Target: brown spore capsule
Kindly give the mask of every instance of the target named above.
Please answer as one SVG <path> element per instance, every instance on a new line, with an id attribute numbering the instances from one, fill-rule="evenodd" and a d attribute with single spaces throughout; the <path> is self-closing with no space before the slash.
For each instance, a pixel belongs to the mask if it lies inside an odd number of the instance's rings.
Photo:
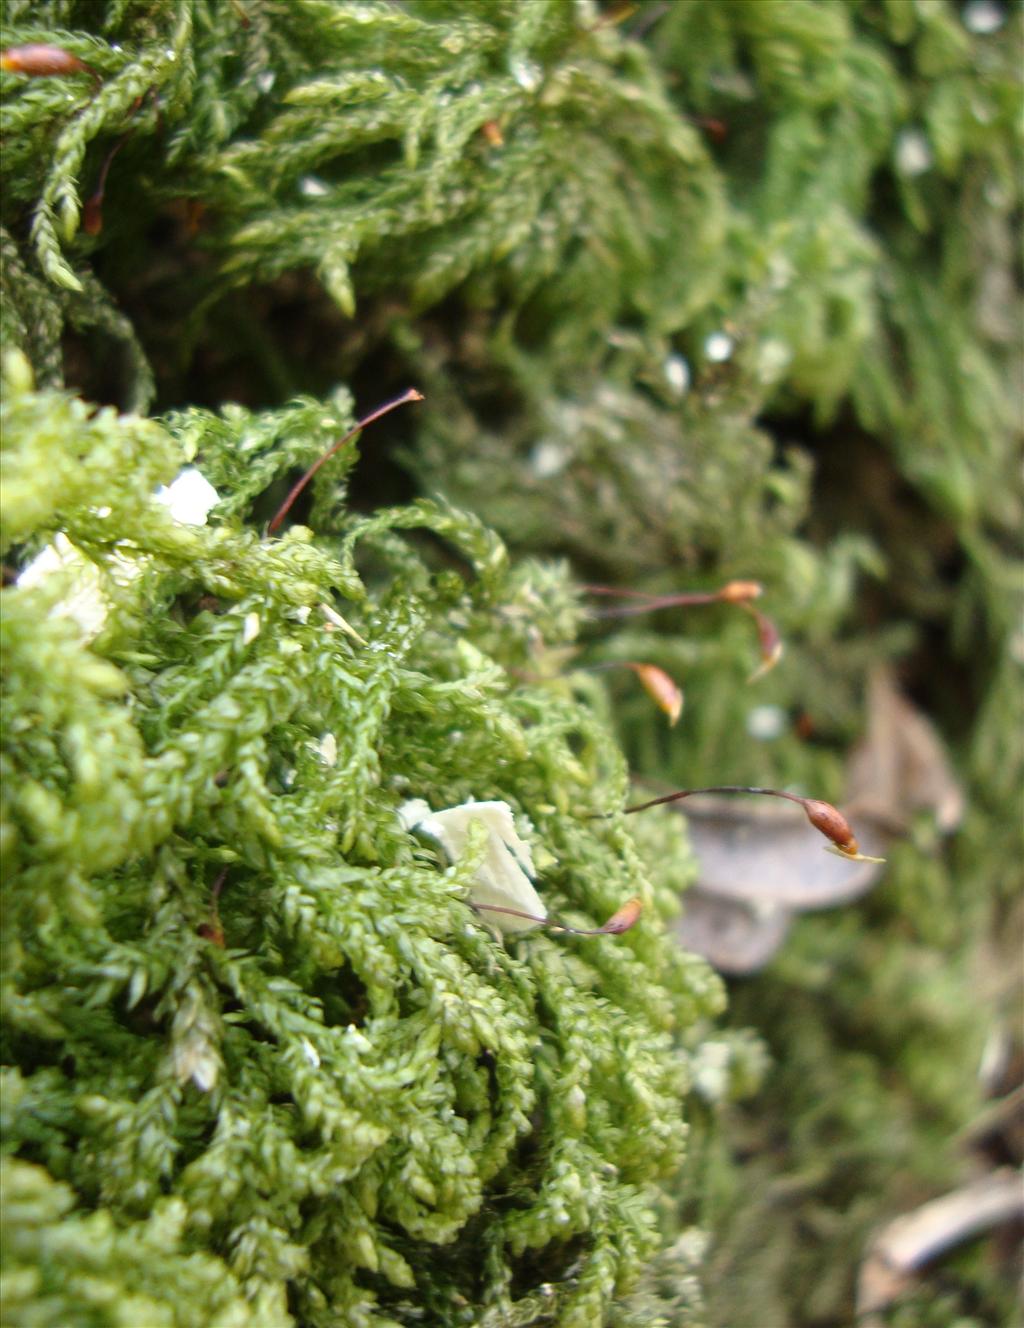
<path id="1" fill-rule="evenodd" d="M 42 44 L 28 44 L 0 50 L 0 70 L 36 77 L 66 75 L 80 73 L 95 74 L 93 70 L 82 60 L 70 52 L 58 47 Z"/>
<path id="2" fill-rule="evenodd" d="M 834 806 L 824 801 L 813 799 L 802 799 L 802 805 L 811 824 L 830 840 L 843 854 L 853 856 L 859 853 L 857 841 L 847 820 Z"/>

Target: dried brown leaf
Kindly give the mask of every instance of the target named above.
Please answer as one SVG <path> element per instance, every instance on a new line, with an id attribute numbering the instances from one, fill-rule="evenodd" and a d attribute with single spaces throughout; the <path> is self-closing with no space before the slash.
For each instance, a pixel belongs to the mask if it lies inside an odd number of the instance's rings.
<path id="1" fill-rule="evenodd" d="M 878 1232 L 872 1240 L 860 1270 L 857 1293 L 857 1315 L 875 1314 L 884 1309 L 909 1286 L 915 1273 L 924 1265 L 947 1250 L 987 1229 L 1007 1222 L 1024 1220 L 1024 1185 L 1020 1173 L 1011 1168 L 1002 1168 L 895 1219 Z"/>
<path id="2" fill-rule="evenodd" d="M 869 679 L 867 702 L 868 719 L 866 737 L 853 754 L 848 765 L 848 805 L 859 814 L 868 814 L 897 832 L 907 829 L 915 812 L 926 810 L 933 812 L 938 829 L 946 834 L 958 827 L 964 813 L 964 797 L 943 743 L 932 723 L 898 691 L 890 668 L 877 666 Z"/>

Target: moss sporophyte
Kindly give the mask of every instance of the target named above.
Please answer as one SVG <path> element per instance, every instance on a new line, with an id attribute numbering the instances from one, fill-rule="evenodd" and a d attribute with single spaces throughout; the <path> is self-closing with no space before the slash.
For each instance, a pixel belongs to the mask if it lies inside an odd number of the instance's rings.
<path id="1" fill-rule="evenodd" d="M 367 426 L 403 404 L 424 400 L 422 394 L 415 389 L 411 388 L 399 396 L 375 409 L 353 426 L 348 432 L 329 448 L 321 454 L 294 485 L 267 527 L 269 535 L 275 533 L 296 500 L 322 466 L 344 446 L 353 439 Z"/>
<path id="2" fill-rule="evenodd" d="M 88 64 L 69 51 L 55 46 L 40 44 L 28 44 L 0 50 L 0 69 L 9 72 L 34 77 L 66 76 L 85 72 L 97 80 L 99 75 Z"/>
<path id="3" fill-rule="evenodd" d="M 867 856 L 861 853 L 855 836 L 845 816 L 830 803 L 781 790 L 748 786 L 712 786 L 703 788 L 677 790 L 626 808 L 625 814 L 641 812 L 650 808 L 672 804 L 698 795 L 733 794 L 760 795 L 784 799 L 800 805 L 812 826 L 831 841 L 825 848 L 843 858 L 856 862 L 884 862 L 883 858 Z"/>

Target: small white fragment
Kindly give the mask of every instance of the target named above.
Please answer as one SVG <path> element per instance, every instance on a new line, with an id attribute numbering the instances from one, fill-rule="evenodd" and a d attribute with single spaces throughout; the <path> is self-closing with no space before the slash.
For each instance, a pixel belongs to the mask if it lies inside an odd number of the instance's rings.
<path id="1" fill-rule="evenodd" d="M 154 495 L 158 501 L 168 508 L 173 519 L 181 524 L 205 526 L 208 513 L 220 500 L 216 490 L 196 467 L 188 467 L 182 471 L 170 486 L 161 486 Z"/>
<path id="2" fill-rule="evenodd" d="M 931 147 L 923 132 L 915 128 L 908 128 L 901 131 L 897 138 L 895 152 L 896 167 L 900 174 L 911 178 L 921 175 L 931 167 L 934 159 Z"/>
<path id="3" fill-rule="evenodd" d="M 175 1076 L 179 1083 L 187 1083 L 190 1079 L 201 1092 L 209 1092 L 216 1084 L 219 1074 L 219 1061 L 203 1030 L 197 1027 L 193 1029 L 171 1050 L 171 1061 Z"/>
<path id="4" fill-rule="evenodd" d="M 51 612 L 58 616 L 73 619 L 86 639 L 92 639 L 103 629 L 108 613 L 108 605 L 102 589 L 101 577 L 98 568 L 84 556 L 63 533 L 57 533 L 53 543 L 45 548 L 19 575 L 16 583 L 19 587 L 30 588 L 39 586 L 55 572 L 70 572 L 75 579 L 68 594 L 52 607 Z"/>
<path id="5" fill-rule="evenodd" d="M 203 1092 L 208 1092 L 215 1086 L 219 1072 L 219 1063 L 215 1058 L 208 1056 L 196 1057 L 190 1078 L 197 1088 Z"/>
<path id="6" fill-rule="evenodd" d="M 333 768 L 337 762 L 338 748 L 336 736 L 329 732 L 324 735 L 319 744 L 318 750 L 321 761 L 327 766 Z"/>
<path id="7" fill-rule="evenodd" d="M 300 178 L 298 186 L 300 194 L 308 198 L 318 198 L 327 196 L 330 191 L 329 187 L 323 180 L 313 175 L 306 175 Z"/>
<path id="8" fill-rule="evenodd" d="M 965 27 L 971 32 L 977 35 L 988 35 L 997 31 L 1004 25 L 1007 16 L 1004 8 L 993 0 L 970 0 L 962 12 L 962 20 Z"/>
<path id="9" fill-rule="evenodd" d="M 728 360 L 733 351 L 735 343 L 731 337 L 723 332 L 716 332 L 709 335 L 706 339 L 704 345 L 705 354 L 708 360 L 718 363 Z"/>
<path id="10" fill-rule="evenodd" d="M 302 624 L 307 624 L 310 615 L 311 609 L 310 605 L 302 605 L 295 609 L 290 616 L 296 621 Z"/>
<path id="11" fill-rule="evenodd" d="M 720 1103 L 726 1098 L 729 1086 L 729 1074 L 731 1054 L 728 1044 L 721 1041 L 707 1041 L 702 1044 L 692 1057 L 691 1064 L 694 1089 L 706 1100 L 713 1103 Z"/>
<path id="12" fill-rule="evenodd" d="M 765 382 L 774 382 L 788 367 L 792 359 L 792 352 L 789 346 L 779 338 L 769 337 L 760 344 L 757 355 L 759 377 Z"/>
<path id="13" fill-rule="evenodd" d="M 547 911 L 531 880 L 534 870 L 530 846 L 518 835 L 510 806 L 503 801 L 469 802 L 434 813 L 421 798 L 408 802 L 398 809 L 399 820 L 407 830 L 416 829 L 439 842 L 451 862 L 456 863 L 464 851 L 470 828 L 474 823 L 483 823 L 488 835 L 487 852 L 470 888 L 470 902 L 484 909 L 483 918 L 503 934 L 514 934 L 538 926 L 537 921 L 485 910 L 488 906 L 515 909 L 540 919 L 547 918 Z"/>
<path id="14" fill-rule="evenodd" d="M 112 512 L 112 508 L 108 505 L 104 505 L 94 510 L 97 518 L 104 519 L 110 516 Z"/>
<path id="15" fill-rule="evenodd" d="M 529 465 L 532 472 L 539 480 L 551 478 L 565 470 L 569 461 L 569 450 L 562 444 L 549 440 L 538 442 L 530 453 Z"/>
<path id="16" fill-rule="evenodd" d="M 272 70 L 264 70 L 258 74 L 255 81 L 260 92 L 266 94 L 272 89 L 276 80 L 276 73 Z"/>
<path id="17" fill-rule="evenodd" d="M 248 645 L 259 635 L 261 628 L 260 615 L 255 612 L 250 612 L 244 619 L 242 639 L 243 645 Z"/>
<path id="18" fill-rule="evenodd" d="M 360 644 L 367 645 L 366 641 L 352 628 L 350 624 L 328 604 L 322 603 L 320 607 L 327 621 Z"/>
<path id="19" fill-rule="evenodd" d="M 691 380 L 690 366 L 684 356 L 677 354 L 672 354 L 665 359 L 664 372 L 666 381 L 671 390 L 679 397 L 683 396 L 689 388 Z"/>
<path id="20" fill-rule="evenodd" d="M 786 716 L 781 707 L 774 705 L 759 705 L 751 709 L 748 713 L 746 721 L 747 732 L 751 737 L 761 741 L 767 741 L 780 737 L 786 725 Z"/>
<path id="21" fill-rule="evenodd" d="M 1005 1028 L 991 1028 L 988 1034 L 981 1055 L 977 1073 L 978 1082 L 985 1090 L 987 1095 L 993 1095 L 993 1090 L 1007 1069 L 1012 1052 L 1011 1037 Z"/>
<path id="22" fill-rule="evenodd" d="M 346 1027 L 344 1035 L 346 1041 L 358 1050 L 364 1052 L 372 1051 L 372 1044 L 360 1031 L 354 1024 L 350 1023 Z"/>
<path id="23" fill-rule="evenodd" d="M 307 1037 L 303 1036 L 300 1040 L 301 1047 L 306 1060 L 314 1068 L 319 1068 L 321 1064 L 321 1059 L 315 1047 Z"/>
<path id="24" fill-rule="evenodd" d="M 31 563 L 24 568 L 17 578 L 17 585 L 31 587 L 39 584 L 52 572 L 75 566 L 82 556 L 64 533 L 58 533 L 53 543 L 42 550 Z"/>
<path id="25" fill-rule="evenodd" d="M 510 63 L 509 71 L 513 79 L 526 91 L 531 92 L 539 86 L 543 74 L 540 68 L 534 61 L 524 58 L 517 58 Z"/>
<path id="26" fill-rule="evenodd" d="M 422 799 L 412 799 L 402 805 L 398 810 L 397 815 L 404 830 L 416 830 L 435 839 L 441 840 L 443 832 L 441 825 L 434 817 L 428 804 Z"/>

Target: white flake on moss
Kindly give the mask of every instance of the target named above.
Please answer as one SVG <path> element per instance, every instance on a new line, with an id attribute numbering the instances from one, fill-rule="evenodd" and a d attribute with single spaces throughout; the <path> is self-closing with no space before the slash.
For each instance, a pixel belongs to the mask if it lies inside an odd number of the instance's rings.
<path id="1" fill-rule="evenodd" d="M 483 824 L 488 836 L 486 854 L 470 888 L 470 902 L 481 908 L 511 908 L 534 915 L 538 919 L 546 918 L 547 912 L 530 879 L 535 871 L 530 847 L 517 833 L 511 808 L 503 801 L 470 802 L 435 812 L 422 799 L 414 799 L 398 809 L 398 817 L 407 830 L 416 830 L 438 841 L 451 862 L 456 863 L 464 852 L 470 828 L 475 823 Z M 485 918 L 504 934 L 514 934 L 537 927 L 538 922 L 495 912 L 485 912 Z"/>
<path id="2" fill-rule="evenodd" d="M 100 572 L 63 533 L 58 533 L 53 541 L 18 576 L 17 585 L 25 589 L 41 586 L 54 573 L 71 572 L 69 592 L 50 610 L 55 614 L 73 620 L 87 640 L 97 636 L 105 624 L 108 608 L 102 589 Z"/>
<path id="3" fill-rule="evenodd" d="M 168 508 L 173 519 L 181 524 L 201 526 L 206 524 L 208 513 L 220 500 L 217 492 L 196 467 L 188 467 L 180 473 L 170 486 L 161 486 L 156 492 L 156 499 Z"/>
<path id="4" fill-rule="evenodd" d="M 53 573 L 69 573 L 69 591 L 50 609 L 53 614 L 73 620 L 78 626 L 85 640 L 92 640 L 104 629 L 109 611 L 109 604 L 103 589 L 103 576 L 100 569 L 61 531 L 17 577 L 17 586 L 24 588 L 40 587 Z M 170 485 L 159 488 L 154 496 L 158 502 L 167 507 L 173 520 L 182 525 L 205 525 L 208 513 L 219 500 L 217 492 L 195 467 L 187 467 Z M 138 562 L 116 554 L 107 562 L 107 570 L 124 586 L 137 578 L 142 569 Z M 245 642 L 251 641 L 259 628 L 258 616 L 249 615 L 256 620 L 256 631 L 249 635 L 250 625 L 246 619 Z M 103 517 L 111 514 L 109 507 L 98 509 L 96 515 Z"/>

